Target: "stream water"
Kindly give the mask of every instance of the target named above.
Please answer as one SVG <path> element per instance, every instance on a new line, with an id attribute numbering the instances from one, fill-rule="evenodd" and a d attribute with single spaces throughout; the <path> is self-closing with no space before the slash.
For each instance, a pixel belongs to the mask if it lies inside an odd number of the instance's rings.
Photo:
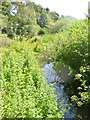
<path id="1" fill-rule="evenodd" d="M 49 64 L 45 64 L 43 68 L 42 69 L 43 73 L 44 72 L 45 77 L 47 80 L 48 84 L 53 84 L 55 89 L 55 94 L 57 95 L 58 99 L 58 101 L 57 101 L 60 107 L 60 109 L 66 109 L 66 112 L 64 114 L 64 118 L 75 118 L 75 111 L 74 107 L 71 106 L 68 101 L 68 96 L 65 95 L 64 88 L 64 84 L 63 86 L 62 82 L 65 82 L 61 79 L 60 78 L 57 74 L 53 67 L 53 63 L 51 61 Z"/>

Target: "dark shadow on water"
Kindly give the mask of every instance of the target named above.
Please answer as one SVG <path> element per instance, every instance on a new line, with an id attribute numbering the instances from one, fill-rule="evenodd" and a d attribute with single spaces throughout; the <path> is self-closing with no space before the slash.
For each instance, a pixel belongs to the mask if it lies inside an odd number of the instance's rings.
<path id="1" fill-rule="evenodd" d="M 64 81 L 60 79 L 60 78 L 57 74 L 53 67 L 53 63 L 51 62 L 49 63 L 44 65 L 42 69 L 42 70 L 44 73 L 45 77 L 47 80 L 48 84 L 53 84 L 53 85 L 55 89 L 55 94 L 57 95 L 58 99 L 58 101 L 57 101 L 60 108 L 60 109 L 64 110 L 62 109 L 66 109 L 66 111 L 64 115 L 64 118 L 75 118 L 75 116 L 76 116 L 74 107 L 70 105 L 70 103 L 68 101 L 68 95 L 67 97 L 64 91 L 64 87 L 63 83 Z"/>
<path id="2" fill-rule="evenodd" d="M 74 94 L 77 94 L 78 92 L 76 88 L 80 85 L 80 83 L 76 81 L 72 80 L 74 78 L 68 74 L 68 70 L 66 66 L 66 70 L 64 65 L 64 68 L 63 66 L 59 66 L 59 68 L 63 73 L 58 74 L 55 70 L 53 64 L 53 62 L 49 62 L 49 63 L 44 65 L 42 69 L 42 70 L 44 73 L 45 77 L 47 80 L 48 84 L 53 84 L 53 85 L 55 89 L 55 94 L 56 94 L 58 98 L 58 102 L 57 100 L 60 109 L 66 109 L 66 112 L 64 114 L 64 119 L 68 120 L 72 119 L 77 120 L 90 120 L 90 105 L 86 104 L 88 105 L 84 104 L 86 105 L 79 107 L 75 105 L 72 105 L 70 97 L 71 96 Z"/>

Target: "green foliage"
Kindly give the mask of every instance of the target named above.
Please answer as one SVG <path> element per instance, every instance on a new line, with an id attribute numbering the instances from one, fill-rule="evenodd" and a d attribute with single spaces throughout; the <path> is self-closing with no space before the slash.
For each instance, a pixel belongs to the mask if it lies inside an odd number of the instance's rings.
<path id="1" fill-rule="evenodd" d="M 3 33 L 7 33 L 8 37 L 12 38 L 13 37 L 16 35 L 20 35 L 22 37 L 31 37 L 38 34 L 41 35 L 39 34 L 50 33 L 54 33 L 58 32 L 59 28 L 60 30 L 61 28 L 64 24 L 60 18 L 59 20 L 59 16 L 58 13 L 54 12 L 50 12 L 48 8 L 46 8 L 46 9 L 39 5 L 34 4 L 36 3 L 28 2 L 27 5 L 25 5 L 21 2 L 1 2 L 1 12 L 2 10 L 1 19 L 3 20 L 0 20 L 2 24 L 0 24 L 0 25 L 3 29 L 4 26 L 4 28 L 2 32 Z M 17 8 L 17 13 L 10 14 L 13 12 L 12 9 L 12 7 L 15 5 Z"/>
<path id="2" fill-rule="evenodd" d="M 3 11 L 0 14 L 0 28 L 2 33 L 3 33 L 0 37 L 0 59 L 2 56 L 2 62 L 0 70 L 2 69 L 1 75 L 2 79 L 2 82 L 0 81 L 2 88 L 2 93 L 1 97 L 2 105 L 2 117 L 9 117 L 14 118 L 12 117 L 43 118 L 62 118 L 64 113 L 62 110 L 58 111 L 57 100 L 53 89 L 49 86 L 44 78 L 39 65 L 38 64 L 38 60 L 41 66 L 42 62 L 46 62 L 53 59 L 56 67 L 62 63 L 65 66 L 69 66 L 71 71 L 69 73 L 73 76 L 72 80 L 65 83 L 67 87 L 66 88 L 70 97 L 71 101 L 80 107 L 90 104 L 90 82 L 89 78 L 90 74 L 90 66 L 89 57 L 90 59 L 89 51 L 90 51 L 89 47 L 89 43 L 87 38 L 90 38 L 90 33 L 87 28 L 87 22 L 90 30 L 90 18 L 88 15 L 88 20 L 78 20 L 70 16 L 62 16 L 59 19 L 59 15 L 55 12 L 50 12 L 48 8 L 44 8 L 41 6 L 31 2 L 28 2 L 26 6 L 20 2 L 0 2 L 0 9 Z M 18 11 L 15 15 L 11 15 L 10 12 L 14 3 L 18 6 Z M 90 12 L 89 8 L 87 12 Z M 37 34 L 42 36 L 36 36 Z M 12 40 L 9 38 L 13 38 Z"/>
<path id="3" fill-rule="evenodd" d="M 9 11 L 11 7 L 11 2 L 6 2 L 4 1 L 3 3 L 3 0 L 2 1 L 2 3 L 0 0 L 0 7 L 1 13 L 5 15 L 6 17 L 9 13 Z"/>
<path id="4" fill-rule="evenodd" d="M 55 21 L 59 19 L 59 14 L 54 11 L 55 12 L 50 12 L 49 14 L 52 20 Z"/>
<path id="5" fill-rule="evenodd" d="M 58 61 L 61 60 L 66 64 L 70 66 L 71 68 L 75 70 L 79 70 L 80 66 L 88 62 L 88 38 L 87 40 L 88 34 L 87 27 L 87 23 L 86 23 L 83 21 L 76 21 L 78 22 L 74 22 L 73 25 L 72 24 L 70 28 L 65 31 L 61 33 L 60 38 L 61 40 L 58 46 L 58 50 L 57 53 L 56 58 Z"/>
<path id="6" fill-rule="evenodd" d="M 63 113 L 61 110 L 60 112 L 58 111 L 56 95 L 55 96 L 53 88 L 49 86 L 43 77 L 41 71 L 40 67 L 39 67 L 34 55 L 33 52 L 32 48 L 30 43 L 25 41 L 21 42 L 17 41 L 18 42 L 15 42 L 6 48 L 3 47 L 2 50 L 2 75 L 1 73 L 2 79 L 1 85 L 2 89 L 2 112 L 2 117 L 7 118 L 61 118 L 63 117 Z"/>
<path id="7" fill-rule="evenodd" d="M 38 33 L 38 35 L 42 35 L 46 33 L 45 32 L 43 29 L 40 29 Z"/>
<path id="8" fill-rule="evenodd" d="M 19 11 L 18 12 L 15 16 L 11 16 L 10 18 L 10 22 L 8 28 L 9 33 L 7 34 L 11 34 L 10 33 L 19 35 L 27 37 L 27 36 L 30 37 L 37 34 L 38 28 L 37 24 L 36 26 L 35 12 L 32 5 L 31 4 L 31 3 L 26 6 L 23 5 L 19 3 L 17 3 L 18 8 L 19 6 Z"/>
<path id="9" fill-rule="evenodd" d="M 24 37 L 22 36 L 29 37 L 36 35 L 40 28 L 38 24 L 37 26 L 36 20 L 36 16 L 35 11 L 33 7 L 31 2 L 29 2 L 27 6 L 26 6 L 19 2 L 14 2 L 16 3 L 12 2 L 8 3 L 10 2 L 2 2 L 1 7 L 3 20 L 2 18 L 3 22 L 4 21 L 7 20 L 8 22 L 6 27 L 5 28 L 6 33 L 7 33 L 10 38 L 14 37 L 16 35 L 22 35 L 20 36 Z M 13 15 L 10 14 L 10 12 L 12 9 L 12 5 L 17 5 L 18 9 L 17 14 Z M 6 26 L 4 25 L 2 24 L 2 26 Z M 3 17 L 4 15 L 5 17 Z M 5 18 L 5 20 L 4 19 Z"/>
<path id="10" fill-rule="evenodd" d="M 58 20 L 54 23 L 48 26 L 49 30 L 49 33 L 59 33 L 60 31 L 64 31 L 69 25 L 71 21 L 65 18 L 62 18 Z"/>
<path id="11" fill-rule="evenodd" d="M 0 37 L 0 47 L 8 46 L 13 42 L 9 37 L 8 39 L 7 34 L 1 34 Z"/>
<path id="12" fill-rule="evenodd" d="M 0 30 L 2 30 L 2 33 L 7 26 L 8 22 L 7 16 L 4 15 L 0 13 Z"/>
<path id="13" fill-rule="evenodd" d="M 75 75 L 75 80 L 76 80 L 80 81 L 81 85 L 77 88 L 79 92 L 78 95 L 79 93 L 79 97 L 77 102 L 76 102 L 78 106 L 80 106 L 84 104 L 90 104 L 90 83 L 89 79 L 90 73 L 90 66 L 88 65 L 86 66 L 81 66 L 79 70 L 79 73 Z M 73 96 L 71 97 L 73 102 L 75 102 L 75 99 L 74 101 Z M 82 104 L 79 104 L 80 103 Z"/>
<path id="14" fill-rule="evenodd" d="M 39 18 L 37 20 L 37 24 L 39 24 L 41 28 L 45 27 L 48 23 L 47 17 L 46 14 L 41 14 Z"/>
<path id="15" fill-rule="evenodd" d="M 73 102 L 77 104 L 79 106 L 85 105 L 86 104 L 90 104 L 90 83 L 89 79 L 90 73 L 90 68 L 88 60 L 88 36 L 87 21 L 74 21 L 74 23 L 72 22 L 71 26 L 63 32 L 61 33 L 60 38 L 61 39 L 58 45 L 58 47 L 55 58 L 55 62 L 60 63 L 62 62 L 63 63 L 66 65 L 70 66 L 72 70 L 71 74 L 73 75 L 73 79 L 70 81 L 76 81 L 71 84 L 75 84 L 77 83 L 76 89 L 75 87 L 71 93 L 70 90 L 71 90 L 70 86 L 66 86 L 68 87 L 70 94 L 68 93 L 70 96 Z M 67 82 L 66 84 L 68 84 Z"/>

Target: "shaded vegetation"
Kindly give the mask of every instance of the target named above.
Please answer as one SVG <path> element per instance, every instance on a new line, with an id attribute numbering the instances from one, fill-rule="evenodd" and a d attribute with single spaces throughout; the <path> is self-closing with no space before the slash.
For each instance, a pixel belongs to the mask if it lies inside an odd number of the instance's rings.
<path id="1" fill-rule="evenodd" d="M 0 14 L 0 28 L 1 32 L 0 39 L 0 47 L 1 69 L 0 67 L 1 75 L 1 81 L 0 79 L 1 87 L 1 103 L 0 107 L 2 108 L 0 112 L 3 118 L 63 118 L 64 114 L 64 110 L 59 110 L 57 103 L 57 97 L 54 93 L 52 86 L 48 85 L 41 71 L 41 66 L 46 63 L 50 61 L 54 61 L 54 66 L 59 75 L 61 72 L 59 65 L 68 66 L 69 70 L 69 75 L 73 76 L 68 82 L 67 78 L 64 86 L 66 92 L 69 97 L 71 103 L 74 104 L 78 108 L 77 111 L 81 109 L 83 110 L 88 108 L 86 115 L 78 112 L 77 117 L 82 120 L 89 118 L 90 102 L 90 82 L 89 78 L 90 74 L 90 67 L 89 43 L 88 39 L 90 39 L 90 34 L 88 31 L 88 25 L 90 27 L 90 19 L 88 15 L 85 20 L 78 20 L 70 16 L 63 16 L 59 17 L 59 14 L 54 11 L 50 11 L 49 8 L 45 8 L 32 2 L 27 2 L 25 5 L 21 2 L 0 2 L 0 8 L 2 12 Z"/>

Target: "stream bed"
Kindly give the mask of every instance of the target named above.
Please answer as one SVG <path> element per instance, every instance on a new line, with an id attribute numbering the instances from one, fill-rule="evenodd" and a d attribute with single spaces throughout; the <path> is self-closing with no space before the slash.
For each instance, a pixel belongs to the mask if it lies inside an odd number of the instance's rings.
<path id="1" fill-rule="evenodd" d="M 45 64 L 42 69 L 42 70 L 44 73 L 46 79 L 48 83 L 49 84 L 53 84 L 55 89 L 55 94 L 56 94 L 58 98 L 58 102 L 57 100 L 59 107 L 60 105 L 60 109 L 66 109 L 66 112 L 64 114 L 64 118 L 76 118 L 75 115 L 75 111 L 74 107 L 69 104 L 68 100 L 68 96 L 65 95 L 64 89 L 64 85 L 61 83 L 65 82 L 61 79 L 60 78 L 57 74 L 53 67 L 53 63 L 51 61 L 49 64 Z"/>

